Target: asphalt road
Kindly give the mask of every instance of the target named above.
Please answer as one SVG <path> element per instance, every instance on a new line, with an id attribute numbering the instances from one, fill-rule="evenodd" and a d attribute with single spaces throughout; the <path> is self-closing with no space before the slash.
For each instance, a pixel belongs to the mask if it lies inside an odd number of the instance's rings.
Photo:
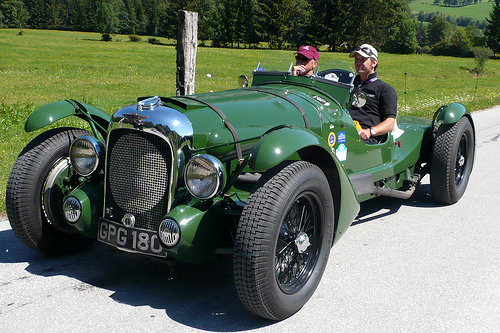
<path id="1" fill-rule="evenodd" d="M 317 291 L 303 309 L 289 319 L 276 323 L 260 319 L 247 312 L 239 302 L 232 280 L 231 258 L 218 257 L 203 265 L 168 265 L 161 262 L 116 251 L 98 242 L 83 253 L 61 258 L 46 258 L 28 249 L 17 240 L 6 220 L 0 222 L 0 332 L 189 332 L 193 331 L 315 332 L 500 332 L 500 109 L 473 113 L 477 134 L 476 161 L 467 191 L 461 201 L 451 206 L 437 206 L 430 197 L 427 177 L 410 200 L 379 198 L 364 204 L 361 212 L 350 229 L 332 250 L 326 271 Z"/>

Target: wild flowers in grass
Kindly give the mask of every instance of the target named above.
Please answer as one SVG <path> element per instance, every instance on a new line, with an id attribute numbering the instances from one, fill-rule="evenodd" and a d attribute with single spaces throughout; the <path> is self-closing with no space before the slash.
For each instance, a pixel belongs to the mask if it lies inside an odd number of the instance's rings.
<path id="1" fill-rule="evenodd" d="M 475 94 L 476 93 L 448 93 L 442 92 L 432 96 L 421 96 L 417 94 L 413 94 L 412 96 L 407 96 L 406 102 L 405 104 L 405 99 L 400 98 L 398 104 L 398 114 L 425 117 L 431 117 L 437 109 L 444 105 L 456 102 L 463 104 L 471 110 L 476 110 L 488 107 L 488 106 L 500 104 L 500 92 L 494 91 L 489 91 Z"/>

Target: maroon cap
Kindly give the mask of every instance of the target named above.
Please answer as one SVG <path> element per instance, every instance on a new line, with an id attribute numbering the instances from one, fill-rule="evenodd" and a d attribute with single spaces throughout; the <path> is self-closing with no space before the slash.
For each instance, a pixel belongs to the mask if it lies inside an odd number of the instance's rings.
<path id="1" fill-rule="evenodd" d="M 313 59 L 317 61 L 318 61 L 319 57 L 318 51 L 314 47 L 306 45 L 307 46 L 302 46 L 297 50 L 296 54 L 300 54 L 304 56 L 309 59 Z"/>

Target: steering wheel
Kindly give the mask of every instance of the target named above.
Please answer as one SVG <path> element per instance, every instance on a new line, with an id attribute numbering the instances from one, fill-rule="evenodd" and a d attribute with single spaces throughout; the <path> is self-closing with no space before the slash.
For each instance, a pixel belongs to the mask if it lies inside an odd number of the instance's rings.
<path id="1" fill-rule="evenodd" d="M 325 70 L 318 73 L 317 76 L 322 77 L 326 79 L 342 83 L 348 84 L 352 84 L 352 83 L 354 79 L 354 75 L 352 72 L 342 69 L 327 69 L 329 70 Z"/>

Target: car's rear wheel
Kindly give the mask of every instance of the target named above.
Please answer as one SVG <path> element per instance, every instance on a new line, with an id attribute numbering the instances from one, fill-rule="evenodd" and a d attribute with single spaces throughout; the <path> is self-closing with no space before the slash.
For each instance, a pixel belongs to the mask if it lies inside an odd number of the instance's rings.
<path id="1" fill-rule="evenodd" d="M 433 149 L 433 155 L 431 165 L 430 181 L 432 194 L 435 200 L 441 203 L 448 204 L 456 203 L 463 195 L 466 189 L 470 175 L 472 170 L 475 150 L 475 139 L 472 125 L 467 117 L 462 117 L 459 121 L 452 126 L 441 125 L 438 130 Z"/>
<path id="2" fill-rule="evenodd" d="M 270 170 L 264 174 L 249 197 L 243 211 L 238 227 L 235 243 L 234 266 L 234 278 L 239 297 L 247 309 L 262 317 L 274 320 L 281 320 L 290 316 L 299 310 L 310 298 L 318 285 L 326 266 L 333 238 L 334 205 L 327 179 L 321 170 L 313 164 L 300 161 Z"/>
<path id="3" fill-rule="evenodd" d="M 56 128 L 43 133 L 32 140 L 23 150 L 18 157 L 11 171 L 7 185 L 6 196 L 6 204 L 8 219 L 15 234 L 24 244 L 33 249 L 48 255 L 62 255 L 78 251 L 90 245 L 94 240 L 76 233 L 66 223 L 63 216 L 62 207 L 63 190 L 60 179 L 67 172 L 69 147 L 75 137 L 90 134 L 86 131 L 72 128 Z"/>

